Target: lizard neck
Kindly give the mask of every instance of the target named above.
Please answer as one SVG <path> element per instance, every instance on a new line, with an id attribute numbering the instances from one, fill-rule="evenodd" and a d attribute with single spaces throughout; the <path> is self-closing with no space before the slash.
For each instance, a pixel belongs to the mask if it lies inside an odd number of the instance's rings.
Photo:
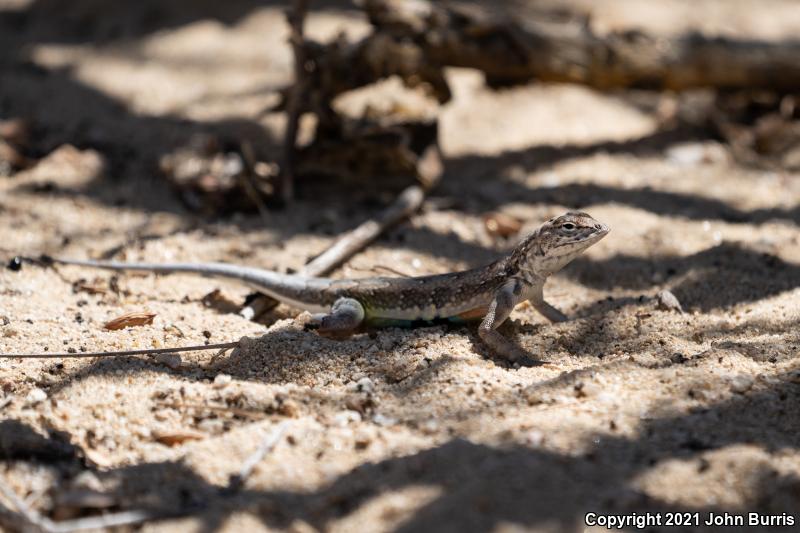
<path id="1" fill-rule="evenodd" d="M 528 241 L 524 243 L 508 257 L 507 268 L 509 275 L 516 275 L 527 282 L 532 284 L 545 281 L 548 277 L 561 269 L 578 255 L 580 251 L 569 254 L 556 255 L 548 252 L 548 248 L 544 247 L 539 235 L 534 234 Z"/>
<path id="2" fill-rule="evenodd" d="M 516 277 L 531 285 L 542 284 L 551 273 L 544 269 L 539 257 L 533 258 L 513 254 L 507 258 L 505 266 L 505 273 L 506 277 Z"/>

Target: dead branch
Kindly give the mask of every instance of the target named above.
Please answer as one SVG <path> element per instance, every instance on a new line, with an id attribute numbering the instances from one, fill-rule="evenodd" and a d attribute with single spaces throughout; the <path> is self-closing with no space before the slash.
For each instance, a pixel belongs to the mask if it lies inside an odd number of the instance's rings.
<path id="1" fill-rule="evenodd" d="M 408 2 L 396 0 L 364 0 L 363 7 L 374 29 L 373 33 L 361 41 L 349 46 L 339 42 L 323 45 L 306 43 L 307 56 L 315 65 L 313 90 L 324 93 L 325 99 L 392 75 L 397 75 L 409 85 L 426 83 L 441 102 L 449 98 L 449 89 L 441 73 L 444 66 L 470 67 L 482 71 L 490 82 L 518 83 L 532 80 L 579 83 L 600 89 L 637 87 L 682 90 L 699 87 L 732 88 L 760 88 L 784 92 L 796 90 L 800 83 L 800 41 L 776 43 L 705 36 L 697 33 L 660 37 L 637 31 L 615 32 L 600 36 L 593 32 L 586 19 L 541 13 L 512 19 L 497 16 L 478 6 L 434 3 L 423 0 Z"/>
<path id="2" fill-rule="evenodd" d="M 307 276 L 319 276 L 327 274 L 342 264 L 359 251 L 364 249 L 380 235 L 388 229 L 414 213 L 421 207 L 427 191 L 438 183 L 440 172 L 432 171 L 427 177 L 428 181 L 423 185 L 414 185 L 405 189 L 389 207 L 374 219 L 366 221 L 354 229 L 340 237 L 334 244 L 302 268 L 297 274 Z M 264 294 L 260 294 L 240 311 L 240 315 L 248 319 L 252 319 L 277 306 L 278 302 Z M 426 153 L 426 158 L 435 158 L 435 156 Z M 430 166 L 436 166 L 432 162 Z"/>
<path id="3" fill-rule="evenodd" d="M 511 20 L 492 16 L 480 9 L 435 5 L 422 0 L 411 4 L 389 0 L 365 0 L 365 10 L 377 31 L 410 38 L 440 64 L 476 68 L 484 72 L 488 78 L 515 81 L 536 80 L 580 83 L 601 89 L 640 87 L 682 90 L 696 87 L 737 88 L 763 88 L 781 91 L 795 90 L 800 84 L 800 42 L 775 43 L 707 37 L 694 33 L 671 37 L 656 37 L 637 31 L 617 32 L 602 36 L 595 34 L 585 19 L 548 20 L 540 15 Z"/>
<path id="4" fill-rule="evenodd" d="M 148 521 L 166 518 L 179 515 L 175 513 L 168 513 L 145 510 L 132 510 L 57 522 L 53 521 L 30 508 L 4 481 L 0 479 L 0 493 L 15 507 L 16 512 L 6 508 L 5 512 L 7 521 L 12 522 L 13 526 L 20 531 L 43 531 L 47 533 L 70 533 L 78 531 L 104 529 L 126 525 L 140 524 Z"/>
<path id="5" fill-rule="evenodd" d="M 294 174 L 295 150 L 300 118 L 303 111 L 303 104 L 308 86 L 306 70 L 306 53 L 304 44 L 304 21 L 308 8 L 309 0 L 294 0 L 287 16 L 290 29 L 290 42 L 294 56 L 294 83 L 289 93 L 287 107 L 287 121 L 284 142 L 284 164 L 281 170 L 280 193 L 284 202 L 290 202 L 294 195 Z"/>

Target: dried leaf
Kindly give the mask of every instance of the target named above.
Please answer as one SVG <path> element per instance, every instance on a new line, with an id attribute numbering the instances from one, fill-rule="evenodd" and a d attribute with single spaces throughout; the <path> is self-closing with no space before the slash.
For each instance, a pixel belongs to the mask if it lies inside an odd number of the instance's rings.
<path id="1" fill-rule="evenodd" d="M 109 468 L 114 464 L 110 457 L 100 451 L 87 446 L 83 447 L 83 452 L 85 457 L 89 463 L 98 468 L 103 469 Z"/>
<path id="2" fill-rule="evenodd" d="M 487 232 L 494 237 L 508 238 L 517 234 L 520 230 L 522 226 L 522 222 L 516 218 L 497 212 L 485 215 L 483 219 Z"/>
<path id="3" fill-rule="evenodd" d="M 205 435 L 201 433 L 188 430 L 182 430 L 178 431 L 153 431 L 153 438 L 160 443 L 169 446 L 175 446 L 191 440 L 201 440 L 205 438 Z"/>
<path id="4" fill-rule="evenodd" d="M 72 284 L 72 289 L 74 293 L 83 292 L 90 294 L 104 294 L 108 292 L 108 289 L 98 283 L 90 284 L 84 280 L 80 280 Z"/>
<path id="5" fill-rule="evenodd" d="M 142 326 L 152 324 L 153 320 L 156 315 L 155 313 L 143 312 L 133 312 L 120 316 L 105 323 L 104 328 L 108 330 L 119 330 L 128 327 Z"/>

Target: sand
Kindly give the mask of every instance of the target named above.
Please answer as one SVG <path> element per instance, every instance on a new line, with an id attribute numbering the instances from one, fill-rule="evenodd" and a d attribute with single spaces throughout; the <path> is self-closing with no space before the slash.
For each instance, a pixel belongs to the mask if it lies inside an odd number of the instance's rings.
<path id="1" fill-rule="evenodd" d="M 234 312 L 249 290 L 235 283 L 188 276 L 118 275 L 73 267 L 0 270 L 0 352 L 83 351 L 174 346 L 241 340 L 241 347 L 229 353 L 195 352 L 169 357 L 0 361 L 0 454 L 4 480 L 36 510 L 58 520 L 126 509 L 187 512 L 188 516 L 149 522 L 146 531 L 583 531 L 585 514 L 669 513 L 786 515 L 800 509 L 800 230 L 800 181 L 797 174 L 738 165 L 726 146 L 682 129 L 662 136 L 655 110 L 626 93 L 604 94 L 576 86 L 534 84 L 494 91 L 476 73 L 455 69 L 448 74 L 456 97 L 442 110 L 440 138 L 446 157 L 445 177 L 426 209 L 336 270 L 334 277 L 363 277 L 382 264 L 416 276 L 489 263 L 514 244 L 488 234 L 482 216 L 496 211 L 520 218 L 528 229 L 570 208 L 581 208 L 612 227 L 610 235 L 547 283 L 545 297 L 574 319 L 551 325 L 529 306 L 520 306 L 503 330 L 548 366 L 518 366 L 491 357 L 470 327 L 386 329 L 335 342 L 302 330 L 296 311 L 281 305 L 259 325 Z M 324 197 L 307 188 L 289 209 L 271 211 L 267 224 L 256 214 L 210 220 L 188 212 L 156 172 L 152 162 L 200 130 L 251 137 L 263 154 L 279 155 L 283 118 L 276 113 L 255 119 L 292 72 L 280 4 L 213 2 L 74 3 L 62 19 L 54 2 L 0 2 L 0 118 L 30 118 L 38 166 L 0 178 L 0 258 L 44 254 L 91 258 L 116 249 L 118 259 L 158 261 L 229 261 L 284 271 L 299 268 L 346 230 L 376 213 L 385 198 Z M 797 34 L 800 18 L 790 2 L 669 2 L 647 10 L 619 0 L 594 13 L 598 28 L 642 27 L 657 32 L 696 30 L 772 39 Z M 325 3 L 309 17 L 310 33 L 320 38 L 365 32 L 365 23 L 350 8 Z M 231 478 L 278 427 L 285 433 L 238 490 L 228 490 Z M 151 325 L 106 332 L 103 323 L 122 314 L 146 311 L 156 315 Z M 666 288 L 678 298 L 685 312 L 659 308 L 655 295 Z M 379 98 L 404 98 L 392 84 Z M 202 298 L 218 288 L 222 295 L 210 306 Z M 686 526 L 651 530 L 694 530 Z"/>

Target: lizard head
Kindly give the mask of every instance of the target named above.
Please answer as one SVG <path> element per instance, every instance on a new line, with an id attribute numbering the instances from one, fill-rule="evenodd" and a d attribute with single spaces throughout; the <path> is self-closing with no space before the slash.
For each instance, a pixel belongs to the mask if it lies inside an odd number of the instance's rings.
<path id="1" fill-rule="evenodd" d="M 561 269 L 584 251 L 607 235 L 610 230 L 608 226 L 596 220 L 586 213 L 580 212 L 568 212 L 546 222 L 537 230 L 523 240 L 511 256 L 516 258 L 520 267 L 540 275 L 549 275 Z"/>

